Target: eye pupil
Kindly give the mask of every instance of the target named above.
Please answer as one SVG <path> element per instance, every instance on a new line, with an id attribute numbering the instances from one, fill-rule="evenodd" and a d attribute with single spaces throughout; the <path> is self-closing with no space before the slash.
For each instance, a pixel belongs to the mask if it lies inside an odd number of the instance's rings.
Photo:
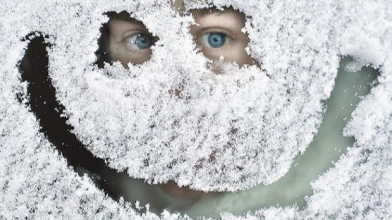
<path id="1" fill-rule="evenodd" d="M 152 42 L 151 37 L 145 34 L 138 34 L 135 41 L 136 46 L 140 49 L 146 49 L 152 46 Z"/>
<path id="2" fill-rule="evenodd" d="M 226 35 L 222 33 L 211 33 L 208 37 L 208 42 L 211 47 L 216 48 L 222 47 L 226 42 Z"/>

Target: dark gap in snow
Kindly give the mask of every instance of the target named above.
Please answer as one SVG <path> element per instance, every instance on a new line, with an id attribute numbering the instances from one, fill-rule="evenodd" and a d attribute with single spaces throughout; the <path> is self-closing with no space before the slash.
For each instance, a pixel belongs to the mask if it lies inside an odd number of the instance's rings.
<path id="1" fill-rule="evenodd" d="M 111 169 L 106 165 L 104 160 L 96 157 L 89 151 L 85 147 L 72 132 L 73 127 L 67 124 L 67 118 L 62 116 L 65 108 L 56 99 L 56 90 L 53 85 L 48 73 L 48 54 L 46 48 L 50 46 L 45 40 L 44 36 L 33 37 L 29 44 L 24 57 L 20 64 L 21 76 L 21 80 L 28 83 L 26 97 L 29 97 L 28 105 L 36 117 L 40 125 L 41 131 L 55 147 L 66 159 L 69 165 L 73 167 L 75 171 L 82 175 L 87 174 L 94 179 L 99 188 L 101 189 L 114 199 L 120 198 L 120 190 L 117 185 L 113 180 L 108 181 L 106 177 L 112 177 L 124 175 L 124 173 L 119 173 L 113 169 Z"/>
<path id="2" fill-rule="evenodd" d="M 98 43 L 99 47 L 95 54 L 97 57 L 97 61 L 94 63 L 100 68 L 104 68 L 104 66 L 105 62 L 110 63 L 110 59 L 109 59 L 105 45 L 105 42 L 109 39 L 107 39 L 110 33 L 107 23 L 104 23 L 100 29 L 100 32 L 101 34 L 98 40 Z"/>

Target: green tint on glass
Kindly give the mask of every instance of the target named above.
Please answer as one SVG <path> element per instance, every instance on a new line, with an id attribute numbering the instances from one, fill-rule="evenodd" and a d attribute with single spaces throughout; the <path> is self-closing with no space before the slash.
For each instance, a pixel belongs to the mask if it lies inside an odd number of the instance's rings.
<path id="1" fill-rule="evenodd" d="M 333 167 L 333 163 L 337 161 L 347 148 L 353 146 L 355 139 L 352 137 L 343 137 L 343 130 L 350 119 L 353 111 L 364 96 L 368 94 L 378 74 L 377 70 L 370 68 L 363 68 L 357 72 L 348 72 L 345 67 L 352 59 L 346 58 L 341 61 L 334 88 L 329 99 L 323 102 L 327 108 L 320 127 L 312 142 L 304 153 L 296 157 L 292 167 L 287 174 L 276 182 L 268 186 L 260 185 L 248 190 L 235 193 L 227 193 L 219 197 L 208 198 L 209 201 L 200 201 L 193 206 L 190 211 L 185 213 L 192 217 L 202 216 L 209 217 L 219 217 L 219 213 L 224 212 L 228 212 L 237 215 L 242 215 L 249 211 L 254 211 L 264 207 L 275 206 L 290 206 L 296 204 L 302 209 L 306 204 L 304 198 L 312 194 L 310 182 L 316 180 L 319 176 L 329 169 Z"/>
<path id="2" fill-rule="evenodd" d="M 141 180 L 131 179 L 128 175 L 124 175 L 119 179 L 108 178 L 116 182 L 119 193 L 125 200 L 134 203 L 139 200 L 140 207 L 149 204 L 149 210 L 158 213 L 164 210 L 186 214 L 192 218 L 203 217 L 219 217 L 220 213 L 227 212 L 237 215 L 242 215 L 248 212 L 271 206 L 291 206 L 295 204 L 301 208 L 305 206 L 305 197 L 313 194 L 310 186 L 310 182 L 315 180 L 326 171 L 333 167 L 333 163 L 338 160 L 345 151 L 347 147 L 351 147 L 355 141 L 353 137 L 343 137 L 343 130 L 350 119 L 353 111 L 364 96 L 368 94 L 378 74 L 377 70 L 370 68 L 364 68 L 357 72 L 349 72 L 345 68 L 351 60 L 347 58 L 341 61 L 334 88 L 329 99 L 323 102 L 326 107 L 326 111 L 323 117 L 322 122 L 312 142 L 304 153 L 296 157 L 292 167 L 286 175 L 274 183 L 268 186 L 260 185 L 248 190 L 241 191 L 236 193 L 223 193 L 219 195 L 210 196 L 208 195 L 200 199 L 188 198 L 175 198 L 164 193 L 160 187 L 156 185 L 150 185 Z M 147 211 L 141 208 L 140 212 Z"/>

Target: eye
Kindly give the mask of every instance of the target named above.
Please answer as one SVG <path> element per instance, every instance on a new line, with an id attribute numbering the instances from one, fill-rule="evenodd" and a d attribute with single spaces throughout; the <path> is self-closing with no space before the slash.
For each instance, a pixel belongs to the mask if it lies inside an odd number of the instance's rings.
<path id="1" fill-rule="evenodd" d="M 217 32 L 213 32 L 211 33 L 207 33 L 202 35 L 201 38 L 201 42 L 203 46 L 206 46 L 212 48 L 218 48 L 223 47 L 226 43 L 228 39 L 226 34 Z"/>
<path id="2" fill-rule="evenodd" d="M 133 49 L 141 50 L 150 48 L 153 44 L 154 40 L 153 42 L 152 36 L 149 35 L 145 33 L 135 33 L 137 34 L 133 34 L 126 38 L 126 43 Z"/>

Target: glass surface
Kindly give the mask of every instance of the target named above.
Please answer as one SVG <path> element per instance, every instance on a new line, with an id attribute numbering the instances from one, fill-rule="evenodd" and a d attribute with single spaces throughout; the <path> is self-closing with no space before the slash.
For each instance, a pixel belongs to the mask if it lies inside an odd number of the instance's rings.
<path id="1" fill-rule="evenodd" d="M 305 197 L 312 194 L 310 183 L 315 180 L 326 171 L 334 166 L 333 165 L 346 150 L 347 147 L 352 147 L 355 140 L 353 137 L 347 137 L 343 136 L 343 129 L 349 121 L 352 113 L 363 97 L 367 95 L 374 84 L 378 73 L 375 69 L 366 67 L 356 72 L 351 72 L 346 69 L 347 64 L 351 63 L 351 59 L 346 58 L 341 61 L 334 88 L 329 99 L 323 102 L 326 108 L 321 125 L 312 142 L 304 154 L 297 156 L 295 160 L 294 165 L 287 174 L 276 182 L 268 186 L 260 185 L 249 190 L 242 191 L 235 193 L 223 193 L 215 195 L 206 195 L 200 199 L 192 198 L 178 198 L 171 196 L 164 192 L 160 186 L 147 184 L 140 180 L 136 180 L 124 175 L 115 181 L 121 185 L 122 190 L 121 194 L 126 200 L 134 202 L 139 201 L 141 206 L 149 204 L 150 210 L 160 213 L 164 209 L 185 214 L 191 217 L 218 217 L 221 212 L 229 212 L 236 215 L 242 215 L 250 211 L 254 211 L 271 206 L 290 206 L 295 204 L 301 208 L 306 207 Z"/>

